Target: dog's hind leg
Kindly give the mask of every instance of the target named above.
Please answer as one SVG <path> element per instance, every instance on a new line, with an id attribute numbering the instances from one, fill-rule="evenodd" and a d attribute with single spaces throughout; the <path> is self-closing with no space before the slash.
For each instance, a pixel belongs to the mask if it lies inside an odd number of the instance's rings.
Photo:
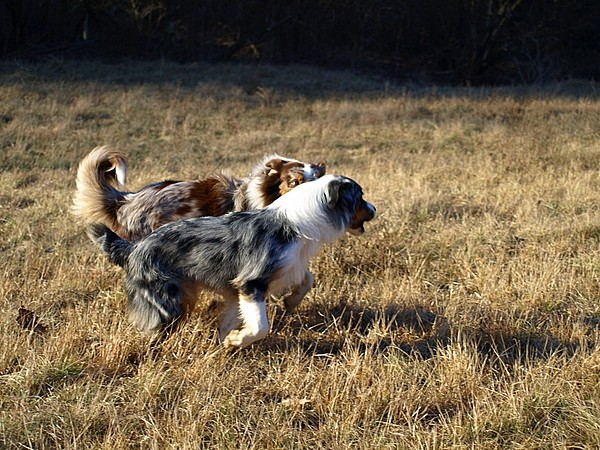
<path id="1" fill-rule="evenodd" d="M 223 340 L 223 344 L 227 347 L 236 347 L 240 348 L 245 347 L 265 337 L 268 332 L 269 327 L 265 301 L 265 291 L 256 289 L 244 289 L 240 294 L 238 299 L 239 317 L 242 322 L 241 328 L 237 329 L 232 329 Z"/>
<path id="2" fill-rule="evenodd" d="M 284 299 L 285 310 L 289 313 L 293 312 L 314 285 L 314 277 L 310 271 L 306 271 L 304 279 L 301 284 L 293 288 L 291 294 Z"/>

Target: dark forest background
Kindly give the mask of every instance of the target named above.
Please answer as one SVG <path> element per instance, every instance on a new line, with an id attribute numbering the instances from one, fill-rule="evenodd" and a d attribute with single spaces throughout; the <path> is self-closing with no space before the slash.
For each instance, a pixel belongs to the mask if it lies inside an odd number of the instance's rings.
<path id="1" fill-rule="evenodd" d="M 125 57 L 142 59 L 159 58 L 182 62 L 205 61 L 256 61 L 280 63 L 298 62 L 335 67 L 378 70 L 394 78 L 466 84 L 537 83 L 572 77 L 600 78 L 600 0 L 377 0 L 363 1 L 341 0 L 296 0 L 276 1 L 252 0 L 0 0 L 0 56 L 5 59 L 43 57 L 49 55 L 64 57 L 116 59 Z"/>

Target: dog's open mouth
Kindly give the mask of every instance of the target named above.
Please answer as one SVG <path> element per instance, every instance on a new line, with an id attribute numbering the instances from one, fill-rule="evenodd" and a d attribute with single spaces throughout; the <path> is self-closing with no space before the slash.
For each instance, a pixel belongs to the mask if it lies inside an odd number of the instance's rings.
<path id="1" fill-rule="evenodd" d="M 359 236 L 365 233 L 365 229 L 363 225 L 359 226 L 361 227 L 355 228 L 348 228 L 347 231 L 351 234 L 355 236 Z"/>
<path id="2" fill-rule="evenodd" d="M 351 234 L 357 236 L 361 235 L 365 233 L 364 223 L 372 220 L 375 216 L 376 212 L 376 208 L 370 203 L 363 200 L 361 205 L 356 210 L 352 221 L 350 225 L 346 230 Z"/>

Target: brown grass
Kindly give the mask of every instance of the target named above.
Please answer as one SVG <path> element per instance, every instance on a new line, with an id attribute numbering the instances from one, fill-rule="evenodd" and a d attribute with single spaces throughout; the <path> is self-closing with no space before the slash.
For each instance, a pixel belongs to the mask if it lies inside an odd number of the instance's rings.
<path id="1" fill-rule="evenodd" d="M 600 109 L 594 84 L 574 82 L 547 87 L 473 90 L 390 85 L 378 79 L 301 67 L 225 66 L 180 66 L 162 63 L 106 65 L 53 62 L 38 65 L 6 64 L 0 69 L 0 255 L 2 259 L 0 289 L 0 448 L 196 449 L 201 448 L 597 448 L 600 444 L 600 131 Z M 276 152 L 302 159 L 327 161 L 330 171 L 356 178 L 380 214 L 362 238 L 350 237 L 324 250 L 311 264 L 318 284 L 294 315 L 286 317 L 277 301 L 270 304 L 271 335 L 253 348 L 231 354 L 218 346 L 213 327 L 198 314 L 158 356 L 147 353 L 148 341 L 126 322 L 123 272 L 107 262 L 68 213 L 77 163 L 94 145 L 117 145 L 130 156 L 129 185 L 132 189 L 163 178 L 191 178 L 222 170 L 241 176 L 265 153 Z"/>

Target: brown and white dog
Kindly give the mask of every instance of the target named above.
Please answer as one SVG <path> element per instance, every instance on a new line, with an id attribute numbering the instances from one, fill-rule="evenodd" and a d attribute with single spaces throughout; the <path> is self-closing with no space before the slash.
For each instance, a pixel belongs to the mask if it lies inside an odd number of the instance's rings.
<path id="1" fill-rule="evenodd" d="M 306 163 L 273 154 L 265 157 L 255 166 L 247 178 L 240 179 L 222 174 L 212 175 L 202 180 L 188 181 L 163 181 L 147 185 L 136 192 L 123 191 L 126 178 L 126 159 L 122 152 L 103 145 L 91 151 L 79 164 L 76 181 L 77 189 L 71 211 L 85 223 L 103 223 L 119 236 L 130 241 L 137 241 L 144 238 L 161 225 L 181 219 L 209 216 L 218 216 L 231 212 L 264 208 L 299 184 L 322 177 L 326 171 L 325 163 Z"/>
<path id="2" fill-rule="evenodd" d="M 201 180 L 187 181 L 163 181 L 147 185 L 136 192 L 123 191 L 126 179 L 126 159 L 122 152 L 103 145 L 92 150 L 79 164 L 76 181 L 77 189 L 71 211 L 86 224 L 99 223 L 104 225 L 120 237 L 132 242 L 139 241 L 161 226 L 182 219 L 210 216 L 220 216 L 230 212 L 237 212 L 264 208 L 300 184 L 322 177 L 326 171 L 325 163 L 311 164 L 273 154 L 266 156 L 255 165 L 248 177 L 241 179 L 222 174 L 215 174 Z M 305 279 L 283 301 L 288 313 L 294 310 L 314 284 L 314 276 L 306 270 Z"/>

